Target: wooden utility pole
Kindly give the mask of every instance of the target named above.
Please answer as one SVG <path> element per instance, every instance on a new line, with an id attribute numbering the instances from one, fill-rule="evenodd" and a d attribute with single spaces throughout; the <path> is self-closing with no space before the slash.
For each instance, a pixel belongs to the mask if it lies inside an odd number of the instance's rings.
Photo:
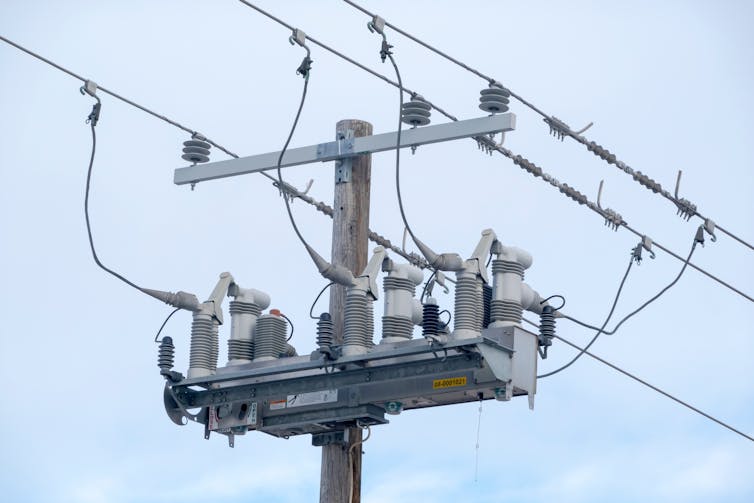
<path id="1" fill-rule="evenodd" d="M 333 230 L 331 263 L 348 267 L 357 277 L 367 265 L 371 172 L 371 155 L 362 155 L 335 163 L 335 176 Z M 361 490 L 361 447 L 350 448 L 356 443 L 360 444 L 362 437 L 360 428 L 349 428 L 346 444 L 335 443 L 323 446 L 321 472 L 320 503 L 359 503 Z M 334 327 L 334 344 L 342 344 L 346 293 L 346 287 L 333 285 L 330 291 L 330 311 Z M 358 120 L 341 120 L 336 125 L 337 139 L 372 135 L 372 124 Z"/>

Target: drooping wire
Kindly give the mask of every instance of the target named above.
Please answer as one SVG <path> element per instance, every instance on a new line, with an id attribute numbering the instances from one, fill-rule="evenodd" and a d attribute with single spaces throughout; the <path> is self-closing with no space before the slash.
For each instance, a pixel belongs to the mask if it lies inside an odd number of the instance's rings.
<path id="1" fill-rule="evenodd" d="M 280 312 L 280 316 L 284 318 L 287 321 L 291 328 L 291 332 L 287 338 L 286 341 L 290 341 L 292 339 L 294 332 L 294 325 L 290 318 L 286 315 Z"/>
<path id="2" fill-rule="evenodd" d="M 154 340 L 155 343 L 159 342 L 158 338 L 164 328 L 173 315 L 181 309 L 182 308 L 175 308 L 174 310 L 170 312 L 165 319 L 156 334 Z"/>
<path id="3" fill-rule="evenodd" d="M 627 278 L 632 267 L 634 260 L 632 256 L 627 267 L 620 283 L 609 312 L 605 320 L 600 328 L 585 347 L 587 349 L 593 345 L 602 333 L 609 322 L 614 312 L 621 294 Z M 538 379 L 544 378 L 555 374 L 569 367 L 579 359 L 585 352 L 580 352 L 567 363 L 556 370 L 542 374 L 537 376 Z"/>
<path id="4" fill-rule="evenodd" d="M 301 73 L 304 79 L 301 97 L 297 112 L 291 128 L 284 145 L 278 157 L 276 168 L 277 174 L 277 179 L 281 186 L 285 185 L 282 175 L 281 165 L 285 153 L 288 147 L 296 128 L 306 99 L 310 72 L 309 68 L 302 72 L 301 71 L 307 61 L 311 64 L 309 48 L 304 45 L 302 46 L 306 51 L 306 56 L 303 64 L 299 68 L 298 73 Z M 283 199 L 285 203 L 286 209 L 292 226 L 296 234 L 301 242 L 307 250 L 312 248 L 308 244 L 298 228 L 291 210 L 290 202 L 288 197 L 284 195 Z"/>
<path id="5" fill-rule="evenodd" d="M 100 268 L 123 282 L 139 291 L 144 292 L 143 288 L 137 285 L 118 273 L 104 265 L 100 260 L 95 249 L 91 227 L 89 213 L 89 199 L 91 182 L 91 178 L 96 151 L 96 132 L 95 127 L 99 119 L 101 103 L 97 95 L 92 95 L 96 100 L 92 111 L 87 120 L 90 127 L 92 138 L 92 146 L 90 158 L 87 171 L 85 192 L 84 205 L 84 210 L 88 239 L 92 255 L 95 262 Z"/>
<path id="6" fill-rule="evenodd" d="M 328 288 L 329 288 L 335 284 L 334 282 L 330 282 L 324 287 L 322 289 L 318 294 L 314 300 L 310 308 L 309 314 L 310 318 L 315 319 L 319 319 L 319 317 L 313 315 L 313 310 L 316 304 L 320 298 Z"/>
<path id="7" fill-rule="evenodd" d="M 556 178 L 543 171 L 542 168 L 496 143 L 485 136 L 473 137 L 475 142 L 481 142 L 488 146 L 490 150 L 497 151 L 534 176 L 539 177 L 556 188 L 562 193 L 580 204 L 585 205 L 604 218 L 606 214 L 583 195 L 565 183 L 558 183 Z M 308 40 L 329 52 L 393 86 L 413 95 L 417 93 L 352 59 L 342 53 L 307 35 Z M 754 298 L 745 293 L 693 263 L 689 263 L 688 265 L 722 285 L 750 301 L 754 303 Z M 253 9 L 272 20 L 288 28 L 293 29 L 290 25 L 246 0 L 238 0 L 243 4 Z M 429 104 L 432 108 L 453 121 L 459 121 L 456 117 L 436 105 L 422 96 L 422 100 Z M 655 246 L 683 263 L 683 258 L 654 241 Z M 415 261 L 415 257 L 411 257 L 399 248 L 390 246 L 392 250 L 410 261 Z M 622 226 L 640 238 L 644 236 L 624 222 L 620 222 L 619 226 Z M 529 103 L 519 96 L 511 93 L 517 99 L 525 104 Z M 539 112 L 546 117 L 545 113 Z M 383 242 L 374 241 L 379 244 Z"/>
<path id="8" fill-rule="evenodd" d="M 680 271 L 673 280 L 655 295 L 646 301 L 638 308 L 633 311 L 620 320 L 611 332 L 604 332 L 605 328 L 612 314 L 615 307 L 615 302 L 613 308 L 605 322 L 589 343 L 585 347 L 586 350 L 594 343 L 599 335 L 603 333 L 614 334 L 623 323 L 641 311 L 665 293 L 677 283 L 685 271 L 694 252 L 698 244 L 703 243 L 703 228 L 700 226 L 696 233 L 689 253 Z M 572 360 L 565 365 L 551 372 L 536 377 L 539 378 L 548 377 L 563 370 L 572 364 L 586 352 L 582 351 L 575 356 Z M 624 282 L 633 261 L 633 255 L 623 280 Z M 623 281 L 620 288 L 622 289 Z"/>
<path id="9" fill-rule="evenodd" d="M 401 29 L 385 20 L 385 25 L 409 39 L 451 62 L 488 82 L 491 85 L 495 85 L 505 89 L 518 101 L 545 119 L 547 123 L 559 133 L 559 137 L 568 136 L 582 145 L 609 164 L 614 164 L 644 187 L 674 203 L 679 210 L 683 211 L 684 207 L 690 206 L 690 216 L 695 215 L 707 222 L 707 218 L 697 210 L 695 206 L 664 189 L 656 182 L 641 172 L 636 172 L 603 147 L 581 135 L 589 126 L 579 131 L 573 131 L 563 122 L 553 116 L 547 114 L 530 102 L 501 84 L 495 79 L 451 56 L 428 43 Z M 716 224 L 717 229 L 750 249 L 754 251 L 754 246 L 721 226 Z M 343 0 L 348 4 L 374 19 L 376 15 L 351 0 Z"/>
<path id="10" fill-rule="evenodd" d="M 560 336 L 556 335 L 554 337 L 565 343 L 573 348 L 582 352 L 588 356 L 613 369 L 662 395 L 718 424 L 750 441 L 754 442 L 754 437 L 750 436 L 709 414 L 676 397 L 656 386 L 613 364 L 602 358 L 595 355 Z"/>

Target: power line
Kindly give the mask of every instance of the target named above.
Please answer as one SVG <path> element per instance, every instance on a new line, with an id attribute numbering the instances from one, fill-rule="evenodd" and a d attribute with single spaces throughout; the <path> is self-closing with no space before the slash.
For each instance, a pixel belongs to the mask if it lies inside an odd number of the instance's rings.
<path id="1" fill-rule="evenodd" d="M 473 138 L 479 143 L 483 144 L 490 150 L 497 151 L 512 160 L 518 165 L 536 177 L 540 177 L 580 204 L 585 205 L 616 226 L 623 226 L 641 239 L 646 236 L 631 228 L 618 214 L 610 214 L 600 208 L 580 192 L 566 184 L 560 183 L 553 177 L 531 162 L 519 155 L 515 155 L 509 150 L 504 148 L 485 136 Z M 419 94 L 406 88 L 323 43 L 318 41 L 307 34 L 306 39 L 333 54 L 390 84 L 409 93 L 413 96 L 418 96 Z M 754 302 L 753 298 L 692 263 L 688 265 L 750 301 Z M 246 0 L 238 0 L 243 4 L 262 14 L 270 19 L 287 28 L 293 30 L 292 26 Z M 456 117 L 438 107 L 422 95 L 422 100 L 443 115 L 454 121 L 459 121 Z M 654 241 L 656 246 L 683 263 L 683 258 Z M 401 256 L 406 256 L 404 251 Z"/>
<path id="2" fill-rule="evenodd" d="M 654 385 L 644 380 L 608 361 L 591 353 L 558 335 L 553 336 L 558 339 L 577 350 L 582 351 L 587 355 L 605 365 L 636 381 L 687 408 L 699 414 L 750 441 L 754 442 L 754 437 L 750 436 L 709 414 L 676 397 Z"/>
<path id="3" fill-rule="evenodd" d="M 97 89 L 124 102 L 192 135 L 199 134 L 206 141 L 231 157 L 240 158 L 237 154 L 190 128 L 118 94 L 98 85 Z M 284 181 L 281 185 L 277 178 L 265 172 L 259 173 L 272 181 L 274 186 L 278 188 L 283 193 L 302 200 L 324 214 L 332 218 L 334 211 L 332 207 L 305 194 Z M 422 258 L 415 254 L 406 252 L 394 244 L 389 239 L 369 229 L 369 239 L 377 244 L 389 249 L 421 268 L 427 268 L 429 264 Z M 2 41 L 84 83 L 89 81 L 85 78 L 49 59 L 44 57 L 17 43 L 0 35 Z"/>
<path id="4" fill-rule="evenodd" d="M 505 89 L 517 100 L 543 117 L 552 130 L 562 137 L 569 136 L 609 164 L 613 164 L 630 176 L 644 187 L 674 203 L 681 215 L 689 218 L 694 215 L 704 220 L 705 225 L 711 225 L 748 248 L 754 250 L 754 246 L 721 226 L 716 224 L 699 212 L 694 204 L 687 200 L 678 197 L 677 186 L 675 195 L 662 188 L 660 184 L 641 172 L 632 169 L 608 150 L 595 142 L 589 140 L 578 132 L 574 132 L 568 125 L 553 116 L 547 114 L 493 78 L 453 57 L 396 26 L 386 20 L 384 24 L 409 39 L 486 81 L 491 85 L 495 85 Z M 342 0 L 373 19 L 376 15 L 351 0 Z M 680 171 L 678 179 L 680 182 Z"/>
<path id="5" fill-rule="evenodd" d="M 558 335 L 553 336 L 577 350 L 581 351 L 588 356 L 632 379 L 691 410 L 749 440 L 754 442 L 754 438 L 736 429 L 724 422 L 679 399 L 658 387 L 651 384 L 635 375 L 600 357 Z M 523 317 L 523 321 L 539 330 L 540 325 Z M 595 327 L 587 326 L 587 328 L 597 328 Z"/>

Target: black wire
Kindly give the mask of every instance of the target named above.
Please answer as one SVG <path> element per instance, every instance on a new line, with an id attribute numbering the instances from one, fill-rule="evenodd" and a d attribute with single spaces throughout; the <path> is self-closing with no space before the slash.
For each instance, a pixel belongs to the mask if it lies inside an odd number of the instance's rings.
<path id="1" fill-rule="evenodd" d="M 420 298 L 420 302 L 423 304 L 426 293 L 429 285 L 433 279 L 436 275 L 437 271 L 433 269 L 432 273 L 429 278 L 425 283 Z"/>
<path id="2" fill-rule="evenodd" d="M 181 309 L 182 308 L 175 308 L 165 319 L 157 332 L 155 336 L 154 341 L 156 343 L 158 342 L 158 338 L 160 334 L 166 325 L 173 315 Z"/>
<path id="3" fill-rule="evenodd" d="M 90 127 L 92 135 L 92 147 L 90 159 L 87 172 L 84 205 L 85 219 L 89 243 L 93 258 L 95 262 L 100 268 L 132 287 L 142 292 L 142 288 L 104 265 L 100 260 L 98 256 L 94 245 L 89 216 L 89 197 L 93 164 L 96 150 L 96 141 L 95 122 L 93 119 L 90 123 Z"/>
<path id="4" fill-rule="evenodd" d="M 749 440 L 754 442 L 754 437 L 748 435 L 736 429 L 722 421 L 681 400 L 659 388 L 611 363 L 587 351 L 586 348 L 582 348 L 559 336 L 555 335 L 554 337 L 596 360 L 604 364 L 651 389 L 699 414 L 716 423 Z"/>
<path id="5" fill-rule="evenodd" d="M 304 76 L 304 83 L 300 103 L 292 126 L 282 150 L 279 155 L 276 168 L 278 181 L 281 185 L 281 187 L 285 185 L 282 175 L 281 166 L 282 160 L 291 140 L 297 126 L 306 98 L 310 73 L 308 71 Z M 298 228 L 292 213 L 289 200 L 287 194 L 283 194 L 283 197 L 288 215 L 293 228 L 299 239 L 308 251 L 311 249 Z M 307 51 L 307 59 L 309 55 L 309 49 L 304 47 Z"/>
<path id="6" fill-rule="evenodd" d="M 603 332 L 613 314 L 629 273 L 633 264 L 633 256 L 631 256 L 628 266 L 623 276 L 613 302 L 609 313 L 602 326 L 592 338 L 588 344 L 584 347 L 587 349 L 592 345 Z M 583 355 L 585 351 L 582 351 L 566 364 L 553 371 L 537 376 L 538 379 L 550 376 L 559 372 L 569 367 Z"/>
<path id="7" fill-rule="evenodd" d="M 613 335 L 623 323 L 653 302 L 662 295 L 669 289 L 676 284 L 684 272 L 690 261 L 690 259 L 699 241 L 695 239 L 690 252 L 681 270 L 674 280 L 654 296 L 644 303 L 638 308 L 619 321 L 611 331 L 603 331 L 604 334 Z M 586 328 L 593 329 L 597 328 L 570 316 L 561 313 L 562 317 Z"/>
<path id="8" fill-rule="evenodd" d="M 316 297 L 312 304 L 310 308 L 309 314 L 310 318 L 319 320 L 319 317 L 313 315 L 313 310 L 316 304 L 322 295 L 327 289 L 335 284 L 334 282 L 330 282 L 324 287 L 322 289 Z"/>
<path id="9" fill-rule="evenodd" d="M 294 332 L 294 326 L 290 318 L 284 314 L 280 312 L 280 316 L 287 320 L 291 328 L 291 332 L 286 341 L 290 341 L 292 339 Z"/>

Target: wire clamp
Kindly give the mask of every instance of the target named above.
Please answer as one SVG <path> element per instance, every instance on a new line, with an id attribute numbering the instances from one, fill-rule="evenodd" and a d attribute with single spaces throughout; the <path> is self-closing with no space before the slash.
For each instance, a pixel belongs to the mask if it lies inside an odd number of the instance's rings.
<path id="1" fill-rule="evenodd" d="M 652 249 L 653 242 L 651 238 L 647 236 L 642 236 L 642 239 L 636 246 L 632 251 L 632 256 L 637 265 L 641 263 L 642 257 L 642 250 L 646 250 L 650 255 L 650 259 L 655 259 L 656 255 Z"/>
<path id="2" fill-rule="evenodd" d="M 683 198 L 679 198 L 678 194 L 682 173 L 681 169 L 678 172 L 674 194 L 675 196 L 675 203 L 678 209 L 677 214 L 679 216 L 687 221 L 691 219 L 692 216 L 696 215 L 696 211 L 697 207 L 687 199 Z"/>
<path id="3" fill-rule="evenodd" d="M 100 116 L 101 106 L 101 102 L 96 93 L 98 86 L 94 81 L 86 80 L 83 86 L 80 87 L 80 92 L 82 95 L 87 94 L 96 99 L 96 102 L 93 106 L 92 110 L 86 119 L 85 123 L 93 126 L 97 125 Z"/>
<path id="4" fill-rule="evenodd" d="M 366 24 L 370 32 L 376 32 L 380 34 L 384 34 L 384 28 L 386 23 L 384 18 L 377 15 L 374 15 L 371 21 Z"/>
<path id="5" fill-rule="evenodd" d="M 704 229 L 710 236 L 710 238 L 712 242 L 716 242 L 718 240 L 717 239 L 714 233 L 716 226 L 715 227 L 715 222 L 709 218 L 706 218 L 704 222 Z"/>
<path id="6" fill-rule="evenodd" d="M 566 123 L 555 117 L 551 116 L 542 120 L 549 126 L 551 135 L 563 141 L 565 137 L 571 133 L 570 127 Z"/>
<path id="7" fill-rule="evenodd" d="M 696 241 L 694 242 L 700 244 L 704 246 L 705 239 L 704 241 L 704 235 L 705 227 L 702 225 L 700 225 L 697 230 L 694 240 Z"/>
<path id="8" fill-rule="evenodd" d="M 288 38 L 291 45 L 297 44 L 302 47 L 306 47 L 306 41 L 307 37 L 304 31 L 300 29 L 296 28 L 292 30 L 292 35 Z"/>

